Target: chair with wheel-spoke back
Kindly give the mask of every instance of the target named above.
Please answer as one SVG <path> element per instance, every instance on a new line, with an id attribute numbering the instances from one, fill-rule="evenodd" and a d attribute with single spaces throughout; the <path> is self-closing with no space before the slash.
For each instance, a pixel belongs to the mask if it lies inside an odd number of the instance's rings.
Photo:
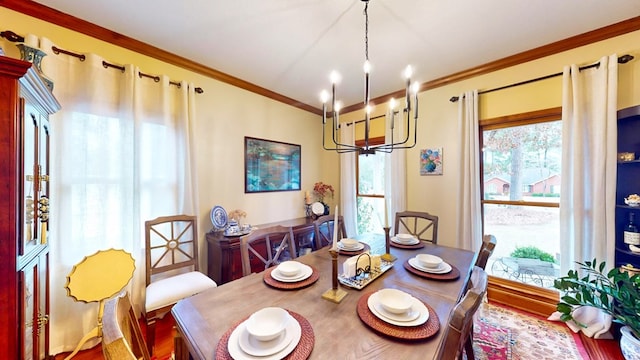
<path id="1" fill-rule="evenodd" d="M 155 339 L 155 322 L 167 313 L 175 303 L 182 299 L 218 286 L 215 282 L 200 271 L 198 265 L 198 238 L 196 217 L 187 215 L 177 215 L 156 218 L 145 222 L 146 287 L 144 315 L 147 327 L 147 346 L 151 355 Z"/>

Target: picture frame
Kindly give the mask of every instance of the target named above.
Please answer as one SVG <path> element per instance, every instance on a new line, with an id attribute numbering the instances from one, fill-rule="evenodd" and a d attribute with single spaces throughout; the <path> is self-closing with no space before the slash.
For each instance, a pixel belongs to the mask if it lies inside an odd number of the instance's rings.
<path id="1" fill-rule="evenodd" d="M 251 193 L 285 191 L 297 191 L 301 190 L 301 146 L 294 144 L 250 137 L 245 137 L 244 151 L 245 159 L 245 193 Z"/>
<path id="2" fill-rule="evenodd" d="M 443 175 L 443 150 L 440 146 L 440 148 L 429 148 L 420 150 L 420 175 Z"/>

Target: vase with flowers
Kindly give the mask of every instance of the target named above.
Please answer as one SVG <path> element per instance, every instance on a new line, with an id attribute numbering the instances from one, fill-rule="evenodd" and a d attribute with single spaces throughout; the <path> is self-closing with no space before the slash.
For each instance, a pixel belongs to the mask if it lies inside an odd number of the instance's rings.
<path id="1" fill-rule="evenodd" d="M 323 215 L 328 215 L 330 211 L 329 205 L 325 201 L 325 197 L 329 197 L 333 198 L 335 192 L 333 186 L 326 184 L 322 182 L 315 182 L 313 190 L 315 195 L 318 201 L 324 205 L 325 210 Z"/>

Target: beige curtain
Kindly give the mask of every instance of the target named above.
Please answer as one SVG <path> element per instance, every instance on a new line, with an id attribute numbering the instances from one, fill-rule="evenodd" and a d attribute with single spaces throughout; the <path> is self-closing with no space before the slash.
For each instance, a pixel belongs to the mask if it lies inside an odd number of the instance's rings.
<path id="1" fill-rule="evenodd" d="M 565 66 L 563 73 L 563 101 L 562 120 L 563 124 L 560 214 L 561 272 L 566 273 L 569 269 L 573 269 L 576 261 L 592 260 L 595 256 L 599 261 L 606 260 L 608 264 L 614 264 L 615 228 L 615 203 L 617 152 L 617 83 L 618 71 L 617 54 L 601 58 L 598 67 L 582 70 L 576 65 Z"/>
<path id="2" fill-rule="evenodd" d="M 51 273 L 51 354 L 73 350 L 82 337 L 97 324 L 98 302 L 83 303 L 74 301 L 65 291 L 66 276 L 79 261 L 99 250 L 111 248 L 123 249 L 133 255 L 137 269 L 127 287 L 138 310 L 143 306 L 145 282 L 144 237 L 144 221 L 158 216 L 182 213 L 195 214 L 197 207 L 193 153 L 194 95 L 193 86 L 183 82 L 180 87 L 170 85 L 167 76 L 159 76 L 159 81 L 140 76 L 137 66 L 126 63 L 124 71 L 103 67 L 103 58 L 95 54 L 85 54 L 85 60 L 62 54 L 56 55 L 51 52 L 52 41 L 42 38 L 38 46 L 48 54 L 43 61 L 43 72 L 54 81 L 54 94 L 62 105 L 62 111 L 52 116 L 52 162 Z"/>
<path id="3" fill-rule="evenodd" d="M 385 209 L 390 228 L 390 234 L 395 234 L 395 213 L 407 210 L 406 189 L 406 155 L 408 150 L 395 150 L 385 155 L 385 183 Z M 406 121 L 396 119 L 394 126 L 394 141 L 398 141 L 398 139 L 403 139 L 407 136 Z M 390 125 L 390 110 L 386 117 L 385 136 L 385 143 L 392 143 L 392 133 Z"/>
<path id="4" fill-rule="evenodd" d="M 355 236 L 357 233 L 357 210 L 356 206 L 357 202 L 356 197 L 356 160 L 357 152 L 349 152 L 340 155 L 340 173 L 341 205 L 343 218 L 345 223 L 345 227 L 346 233 L 350 236 Z M 344 122 L 340 127 L 340 139 L 346 144 L 355 144 L 355 123 L 351 123 L 348 127 Z"/>
<path id="5" fill-rule="evenodd" d="M 457 232 L 456 245 L 461 248 L 476 251 L 480 248 L 482 241 L 481 199 L 480 174 L 479 122 L 478 107 L 478 90 L 472 90 L 460 95 L 460 99 L 458 107 L 459 131 L 459 137 L 461 146 L 460 173 L 458 188 L 457 209 Z"/>

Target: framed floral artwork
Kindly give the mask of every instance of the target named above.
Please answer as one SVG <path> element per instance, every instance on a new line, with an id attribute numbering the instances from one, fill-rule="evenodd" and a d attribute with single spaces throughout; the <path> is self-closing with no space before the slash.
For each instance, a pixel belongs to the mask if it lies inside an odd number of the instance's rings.
<path id="1" fill-rule="evenodd" d="M 245 193 L 284 191 L 291 191 L 300 190 L 301 176 L 301 146 L 299 145 L 249 137 L 245 137 Z"/>
<path id="2" fill-rule="evenodd" d="M 442 148 L 430 148 L 426 149 L 420 149 L 420 175 L 443 175 L 443 161 Z"/>

